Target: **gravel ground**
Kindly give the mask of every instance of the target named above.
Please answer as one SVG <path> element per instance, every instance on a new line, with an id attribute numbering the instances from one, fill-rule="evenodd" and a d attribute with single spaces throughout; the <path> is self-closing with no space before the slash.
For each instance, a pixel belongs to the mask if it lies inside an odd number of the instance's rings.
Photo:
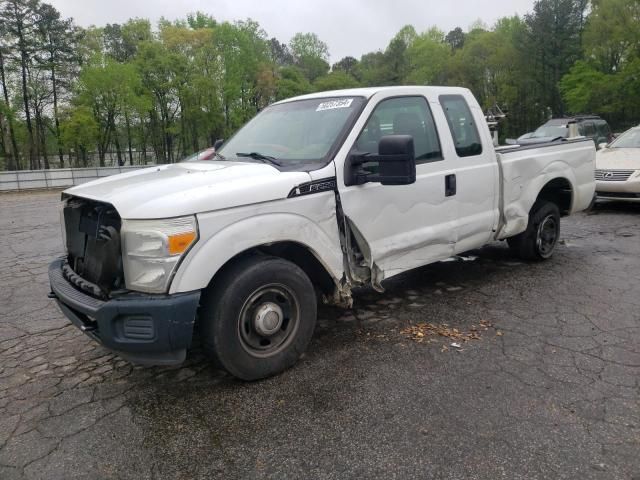
<path id="1" fill-rule="evenodd" d="M 60 193 L 0 194 L 0 479 L 60 479 L 83 478 L 264 478 L 603 479 L 640 480 L 640 206 L 603 205 L 592 215 L 578 215 L 563 221 L 563 241 L 552 261 L 531 265 L 515 260 L 501 242 L 473 253 L 478 259 L 437 264 L 402 275 L 386 283 L 386 293 L 358 292 L 353 311 L 323 308 L 310 350 L 296 367 L 278 377 L 251 384 L 239 382 L 212 367 L 196 347 L 181 368 L 135 368 L 94 343 L 69 324 L 47 295 L 47 263 L 62 251 L 57 202 Z M 433 330 L 446 334 L 479 336 L 467 342 L 432 334 Z M 414 328 L 411 334 L 405 329 L 427 322 L 433 326 Z"/>

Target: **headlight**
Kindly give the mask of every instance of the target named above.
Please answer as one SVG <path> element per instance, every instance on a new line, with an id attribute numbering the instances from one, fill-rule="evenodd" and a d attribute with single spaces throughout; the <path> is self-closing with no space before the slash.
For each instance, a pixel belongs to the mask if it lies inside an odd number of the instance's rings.
<path id="1" fill-rule="evenodd" d="M 131 290 L 153 293 L 162 293 L 166 292 L 180 260 L 198 239 L 197 221 L 194 216 L 162 220 L 123 220 L 121 231 L 123 258 L 123 265 L 126 287 Z"/>

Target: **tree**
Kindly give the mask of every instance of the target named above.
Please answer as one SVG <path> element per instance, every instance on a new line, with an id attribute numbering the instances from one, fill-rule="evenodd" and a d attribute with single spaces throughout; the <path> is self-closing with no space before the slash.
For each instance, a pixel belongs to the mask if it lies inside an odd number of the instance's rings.
<path id="1" fill-rule="evenodd" d="M 445 37 L 445 41 L 450 47 L 454 51 L 459 49 L 463 47 L 465 39 L 465 34 L 460 27 L 456 27 L 455 29 L 450 31 Z"/>
<path id="2" fill-rule="evenodd" d="M 279 100 L 309 93 L 314 90 L 312 86 L 301 71 L 295 67 L 285 67 L 280 70 L 280 75 L 276 82 L 276 92 L 275 99 Z"/>
<path id="3" fill-rule="evenodd" d="M 32 56 L 36 47 L 34 43 L 36 38 L 39 4 L 38 0 L 0 0 L 0 29 L 3 33 L 3 42 L 6 50 L 10 52 L 9 58 L 17 62 L 20 70 L 23 103 L 28 135 L 28 145 L 30 168 L 39 168 L 39 160 L 35 157 L 36 153 L 31 113 L 29 106 L 28 77 L 28 71 L 31 64 Z"/>
<path id="4" fill-rule="evenodd" d="M 406 52 L 409 72 L 406 76 L 407 83 L 426 85 L 443 84 L 446 80 L 446 72 L 447 66 L 450 56 L 450 50 L 445 42 L 444 33 L 434 27 L 422 34 L 415 37 Z"/>
<path id="5" fill-rule="evenodd" d="M 289 41 L 289 46 L 294 59 L 295 64 L 300 68 L 310 82 L 327 73 L 329 69 L 329 53 L 328 46 L 314 33 L 298 33 Z"/>
<path id="6" fill-rule="evenodd" d="M 79 32 L 74 26 L 71 19 L 62 20 L 58 11 L 49 4 L 41 4 L 39 11 L 40 19 L 38 26 L 39 41 L 42 49 L 41 53 L 36 55 L 40 68 L 47 70 L 50 76 L 54 123 L 54 134 L 57 142 L 60 167 L 64 167 L 64 159 L 60 135 L 59 111 L 60 89 L 60 82 L 68 89 L 70 83 L 68 79 L 74 75 L 74 69 L 78 62 L 77 53 L 77 43 Z M 46 156 L 46 150 L 42 153 Z"/>
<path id="7" fill-rule="evenodd" d="M 525 16 L 528 33 L 526 47 L 532 68 L 530 73 L 537 83 L 536 95 L 540 98 L 542 103 L 550 107 L 554 114 L 563 114 L 565 109 L 558 86 L 561 79 L 581 56 L 581 40 L 586 2 L 579 0 L 540 0 L 534 3 L 533 12 Z"/>
<path id="8" fill-rule="evenodd" d="M 351 56 L 347 56 L 342 59 L 338 62 L 332 66 L 332 71 L 336 72 L 337 71 L 341 71 L 347 74 L 352 75 L 355 73 L 358 65 L 358 60 Z"/>
<path id="9" fill-rule="evenodd" d="M 63 147 L 66 147 L 68 151 L 76 153 L 76 162 L 75 166 L 87 166 L 87 155 L 88 151 L 99 139 L 99 127 L 90 108 L 86 106 L 79 106 L 63 112 L 61 116 L 61 122 L 60 126 L 61 136 L 60 136 Z"/>
<path id="10" fill-rule="evenodd" d="M 577 61 L 560 82 L 560 90 L 569 109 L 574 112 L 592 112 L 605 114 L 612 123 L 625 127 L 635 124 L 640 113 L 640 107 L 637 95 L 640 90 L 640 76 L 637 75 L 640 62 L 640 4 L 635 0 L 595 0 L 583 34 L 584 59 Z"/>
<path id="11" fill-rule="evenodd" d="M 290 51 L 288 46 L 284 43 L 281 43 L 278 39 L 274 37 L 269 40 L 270 58 L 272 63 L 280 67 L 285 66 L 291 66 L 294 62 L 293 56 Z"/>
<path id="12" fill-rule="evenodd" d="M 5 52 L 2 45 L 0 45 L 0 86 L 2 89 L 4 102 L 0 106 L 0 112 L 3 118 L 2 135 L 5 136 L 5 130 L 8 130 L 9 141 L 3 141 L 4 150 L 6 155 L 8 148 L 10 148 L 9 160 L 7 166 L 9 170 L 16 170 L 20 169 L 20 157 L 17 145 L 14 123 L 14 113 L 9 100 L 9 89 L 5 65 Z M 0 28 L 0 37 L 3 31 Z"/>
<path id="13" fill-rule="evenodd" d="M 325 91 L 359 87 L 360 86 L 357 80 L 350 74 L 340 71 L 334 71 L 325 76 L 319 78 L 314 82 L 314 86 L 317 91 Z"/>
<path id="14" fill-rule="evenodd" d="M 132 64 L 120 64 L 108 58 L 104 60 L 98 59 L 92 64 L 85 67 L 80 75 L 78 88 L 80 104 L 85 106 L 91 110 L 95 122 L 98 127 L 98 149 L 100 165 L 104 167 L 107 148 L 112 141 L 116 144 L 119 163 L 122 164 L 121 153 L 118 147 L 117 126 L 120 117 L 131 105 L 135 105 L 138 101 L 138 93 L 141 89 L 141 82 L 138 73 Z"/>

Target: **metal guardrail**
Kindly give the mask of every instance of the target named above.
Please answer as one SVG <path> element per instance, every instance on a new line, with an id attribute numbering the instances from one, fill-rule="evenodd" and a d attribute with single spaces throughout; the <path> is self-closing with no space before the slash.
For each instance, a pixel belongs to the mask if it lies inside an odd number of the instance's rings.
<path id="1" fill-rule="evenodd" d="M 5 192 L 38 189 L 55 189 L 79 185 L 99 178 L 135 170 L 152 166 L 151 164 L 144 166 L 124 166 L 88 168 L 72 168 L 41 170 L 31 170 L 0 172 L 0 192 Z"/>

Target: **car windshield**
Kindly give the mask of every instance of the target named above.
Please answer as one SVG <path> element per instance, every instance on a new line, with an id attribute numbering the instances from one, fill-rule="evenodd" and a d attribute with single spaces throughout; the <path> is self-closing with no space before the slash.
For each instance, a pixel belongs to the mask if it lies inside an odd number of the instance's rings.
<path id="1" fill-rule="evenodd" d="M 325 160 L 331 149 L 339 140 L 340 135 L 359 111 L 365 98 L 359 97 L 336 97 L 295 101 L 269 106 L 255 117 L 239 131 L 218 152 L 227 159 L 238 159 L 268 162 L 280 166 L 307 164 Z"/>
<path id="2" fill-rule="evenodd" d="M 540 127 L 533 133 L 532 138 L 551 138 L 566 137 L 568 134 L 568 129 L 566 125 L 544 125 Z"/>
<path id="3" fill-rule="evenodd" d="M 640 148 L 640 128 L 636 129 L 629 130 L 616 139 L 610 146 L 612 148 Z"/>

